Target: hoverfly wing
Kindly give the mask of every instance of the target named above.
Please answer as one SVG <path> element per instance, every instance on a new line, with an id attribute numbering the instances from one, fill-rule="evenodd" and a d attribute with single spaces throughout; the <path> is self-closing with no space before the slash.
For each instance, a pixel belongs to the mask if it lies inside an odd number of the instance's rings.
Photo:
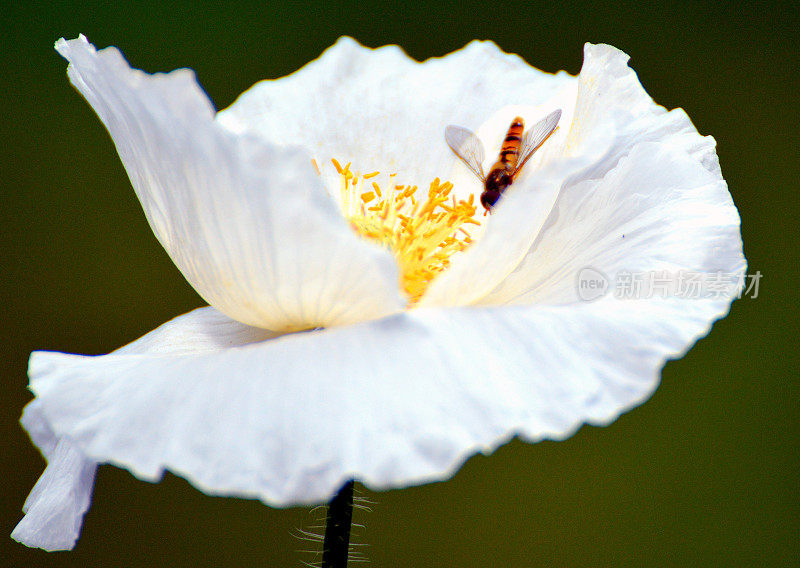
<path id="1" fill-rule="evenodd" d="M 562 113 L 561 109 L 557 109 L 538 122 L 526 131 L 520 144 L 519 157 L 513 176 L 515 178 L 517 177 L 525 163 L 542 145 L 556 129 Z"/>
<path id="2" fill-rule="evenodd" d="M 485 154 L 483 145 L 479 138 L 470 130 L 457 126 L 451 125 L 446 127 L 445 136 L 447 144 L 460 160 L 483 182 L 485 178 L 482 166 Z"/>

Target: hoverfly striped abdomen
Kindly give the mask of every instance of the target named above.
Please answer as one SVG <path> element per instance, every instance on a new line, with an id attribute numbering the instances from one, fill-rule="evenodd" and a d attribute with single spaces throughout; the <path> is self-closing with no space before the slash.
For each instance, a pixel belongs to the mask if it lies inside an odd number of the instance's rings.
<path id="1" fill-rule="evenodd" d="M 502 164 L 507 169 L 514 169 L 519 158 L 519 153 L 524 127 L 524 120 L 520 117 L 516 117 L 509 128 L 501 149 L 498 162 L 495 166 Z"/>

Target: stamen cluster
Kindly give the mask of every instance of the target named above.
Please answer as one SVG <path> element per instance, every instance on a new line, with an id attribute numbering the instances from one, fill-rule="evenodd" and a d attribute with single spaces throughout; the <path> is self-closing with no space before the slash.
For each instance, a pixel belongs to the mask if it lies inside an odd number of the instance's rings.
<path id="1" fill-rule="evenodd" d="M 474 218 L 477 209 L 472 195 L 466 200 L 457 200 L 451 193 L 454 186 L 449 182 L 442 183 L 438 177 L 432 181 L 424 199 L 419 199 L 417 186 L 393 184 L 396 174 L 389 175 L 388 188 L 383 188 L 373 179 L 381 174 L 374 172 L 360 175 L 351 171 L 349 162 L 344 168 L 333 158 L 332 163 L 341 177 L 341 201 L 343 212 L 358 233 L 389 248 L 395 254 L 401 273 L 400 284 L 412 304 L 416 303 L 436 276 L 449 267 L 451 254 L 464 251 L 473 241 L 465 226 L 481 224 Z"/>

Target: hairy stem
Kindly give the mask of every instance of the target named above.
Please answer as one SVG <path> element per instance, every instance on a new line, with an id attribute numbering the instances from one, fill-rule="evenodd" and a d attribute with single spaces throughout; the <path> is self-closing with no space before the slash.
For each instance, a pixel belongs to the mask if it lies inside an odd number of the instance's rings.
<path id="1" fill-rule="evenodd" d="M 345 484 L 333 498 L 329 504 L 328 508 L 323 548 L 322 568 L 346 568 L 348 557 L 350 536 L 352 521 L 354 481 L 351 480 Z"/>

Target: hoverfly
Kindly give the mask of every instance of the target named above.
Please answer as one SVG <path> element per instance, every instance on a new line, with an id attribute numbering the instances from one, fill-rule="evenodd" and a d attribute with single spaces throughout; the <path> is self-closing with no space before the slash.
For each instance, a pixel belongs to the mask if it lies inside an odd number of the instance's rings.
<path id="1" fill-rule="evenodd" d="M 514 182 L 525 164 L 533 154 L 548 138 L 556 130 L 562 111 L 558 109 L 549 114 L 524 133 L 524 120 L 517 116 L 512 122 L 505 137 L 497 162 L 490 169 L 488 174 L 484 174 L 482 166 L 484 159 L 484 146 L 478 137 L 468 129 L 452 125 L 446 127 L 445 136 L 447 144 L 456 155 L 481 181 L 485 185 L 480 200 L 487 212 L 493 207 L 507 187 Z"/>

